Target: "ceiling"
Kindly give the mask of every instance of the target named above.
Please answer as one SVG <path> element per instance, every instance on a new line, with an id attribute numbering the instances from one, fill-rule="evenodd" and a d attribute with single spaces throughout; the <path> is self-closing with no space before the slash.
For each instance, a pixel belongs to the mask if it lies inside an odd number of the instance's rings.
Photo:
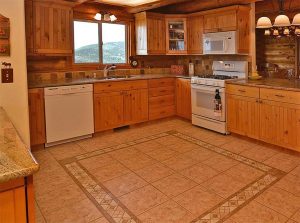
<path id="1" fill-rule="evenodd" d="M 256 12 L 257 14 L 274 13 L 278 15 L 280 6 L 279 5 L 279 1 L 277 0 L 264 0 L 264 1 L 256 3 Z M 283 8 L 284 6 L 284 11 L 289 12 L 299 12 L 300 8 L 300 0 L 285 0 L 284 3 Z"/>
<path id="2" fill-rule="evenodd" d="M 96 2 L 106 4 L 111 4 L 120 6 L 133 7 L 139 6 L 145 4 L 161 1 L 159 0 L 96 0 L 93 2 Z"/>

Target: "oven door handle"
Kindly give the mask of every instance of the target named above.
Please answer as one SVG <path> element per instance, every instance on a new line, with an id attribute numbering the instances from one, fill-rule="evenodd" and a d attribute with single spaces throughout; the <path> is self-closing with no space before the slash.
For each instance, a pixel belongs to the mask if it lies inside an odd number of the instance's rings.
<path id="1" fill-rule="evenodd" d="M 203 92 L 215 92 L 217 88 L 218 89 L 219 89 L 220 94 L 221 93 L 224 93 L 224 89 L 217 87 L 201 86 L 202 85 L 192 84 L 191 88 L 193 89 L 191 90 L 195 90 Z"/>

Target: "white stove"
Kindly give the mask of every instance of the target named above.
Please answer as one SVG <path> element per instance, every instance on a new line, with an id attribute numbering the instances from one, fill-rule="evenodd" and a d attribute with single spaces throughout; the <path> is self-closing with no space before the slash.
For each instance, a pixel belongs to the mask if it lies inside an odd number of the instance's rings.
<path id="1" fill-rule="evenodd" d="M 192 123 L 199 126 L 222 133 L 227 135 L 226 115 L 226 111 L 225 84 L 228 80 L 239 79 L 243 79 L 247 77 L 248 71 L 248 63 L 245 61 L 213 61 L 213 75 L 202 75 L 196 76 L 191 78 L 192 98 Z M 221 105 L 222 109 L 217 116 L 215 110 L 215 99 L 216 91 L 218 91 L 221 98 Z"/>

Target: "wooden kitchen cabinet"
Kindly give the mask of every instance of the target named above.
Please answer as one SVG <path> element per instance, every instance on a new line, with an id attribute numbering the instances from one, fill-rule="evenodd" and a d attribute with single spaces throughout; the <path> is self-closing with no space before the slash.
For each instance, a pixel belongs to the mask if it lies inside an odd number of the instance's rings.
<path id="1" fill-rule="evenodd" d="M 131 124 L 148 121 L 148 89 L 141 89 L 139 90 L 133 90 L 125 92 L 124 101 L 124 122 L 127 124 Z"/>
<path id="2" fill-rule="evenodd" d="M 227 117 L 228 131 L 242 135 L 243 135 L 269 143 L 287 148 L 298 151 L 300 151 L 300 100 L 299 102 L 300 92 L 298 92 L 283 90 L 244 86 L 229 84 L 227 86 Z"/>
<path id="3" fill-rule="evenodd" d="M 26 191 L 24 181 L 24 179 L 17 179 L 4 183 L 0 184 L 0 223 L 8 223 L 6 222 L 15 223 L 23 223 L 27 222 L 26 207 L 27 206 L 26 201 Z"/>
<path id="4" fill-rule="evenodd" d="M 141 122 L 148 121 L 148 85 L 147 81 L 143 80 L 139 81 L 111 82 L 94 84 L 94 109 L 95 131 L 96 132 L 107 130 Z"/>
<path id="5" fill-rule="evenodd" d="M 44 93 L 44 89 L 42 88 L 39 88 L 35 89 L 29 89 L 29 109 L 30 131 L 30 138 L 31 146 L 41 145 L 45 143 L 46 141 L 46 137 L 45 112 Z"/>
<path id="6" fill-rule="evenodd" d="M 202 15 L 190 15 L 187 19 L 187 41 L 188 45 L 187 46 L 188 50 L 188 54 L 202 54 L 203 52 L 203 42 L 204 24 L 204 20 Z"/>
<path id="7" fill-rule="evenodd" d="M 176 112 L 177 116 L 178 116 L 191 120 L 192 113 L 191 108 L 191 86 L 190 79 L 178 78 L 176 81 Z"/>
<path id="8" fill-rule="evenodd" d="M 178 16 L 172 15 L 174 16 L 166 16 L 166 44 L 167 54 L 179 55 L 182 54 L 187 54 L 187 19 L 181 15 L 176 15 Z"/>
<path id="9" fill-rule="evenodd" d="M 123 92 L 110 92 L 112 93 L 95 94 L 94 97 L 94 104 L 95 132 L 97 132 L 115 128 L 122 126 L 124 123 L 124 99 Z"/>
<path id="10" fill-rule="evenodd" d="M 260 124 L 260 139 L 266 142 L 278 145 L 284 147 L 300 151 L 300 105 L 285 103 L 278 102 L 265 100 L 261 100 L 260 111 L 260 115 L 261 119 Z"/>
<path id="11" fill-rule="evenodd" d="M 260 108 L 259 99 L 250 97 L 246 97 L 237 95 L 233 95 L 227 94 L 227 123 L 228 131 L 231 132 L 250 137 L 256 139 L 260 139 Z"/>
<path id="12" fill-rule="evenodd" d="M 237 52 L 240 54 L 248 54 L 250 51 L 250 6 L 243 6 L 239 5 L 237 6 L 231 6 L 218 9 L 211 10 L 204 12 L 204 33 L 222 32 L 231 31 L 237 31 L 237 45 L 238 47 Z"/>
<path id="13" fill-rule="evenodd" d="M 165 20 L 164 15 L 155 13 L 146 12 L 142 12 L 135 15 L 136 42 L 136 51 L 137 55 L 162 55 L 166 54 L 166 35 Z"/>
<path id="14" fill-rule="evenodd" d="M 26 11 L 25 9 L 26 17 L 26 28 L 27 50 L 28 54 L 37 55 L 72 55 L 73 49 L 72 32 L 73 28 L 73 11 L 70 3 L 66 3 L 54 1 L 49 0 L 49 1 L 26 0 Z"/>
<path id="15" fill-rule="evenodd" d="M 175 97 L 175 78 L 160 78 L 158 79 L 153 79 L 149 80 L 149 120 L 153 120 L 172 116 L 176 114 Z"/>

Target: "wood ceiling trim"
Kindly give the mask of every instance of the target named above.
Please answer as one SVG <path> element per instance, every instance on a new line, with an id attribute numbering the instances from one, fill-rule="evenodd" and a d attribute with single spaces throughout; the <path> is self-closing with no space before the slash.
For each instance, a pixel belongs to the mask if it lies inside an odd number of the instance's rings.
<path id="1" fill-rule="evenodd" d="M 240 4 L 242 5 L 249 4 L 254 2 L 263 1 L 261 0 L 192 0 L 194 1 L 190 1 L 177 4 L 170 5 L 153 10 L 153 11 L 161 13 L 182 14 L 191 13 L 206 10 L 218 8 L 228 6 Z"/>
<path id="2" fill-rule="evenodd" d="M 158 8 L 166 6 L 173 4 L 188 2 L 192 0 L 161 0 L 159 1 L 145 4 L 135 7 L 128 7 L 126 8 L 129 13 L 136 13 L 144 11 L 148 11 L 149 10 Z"/>

